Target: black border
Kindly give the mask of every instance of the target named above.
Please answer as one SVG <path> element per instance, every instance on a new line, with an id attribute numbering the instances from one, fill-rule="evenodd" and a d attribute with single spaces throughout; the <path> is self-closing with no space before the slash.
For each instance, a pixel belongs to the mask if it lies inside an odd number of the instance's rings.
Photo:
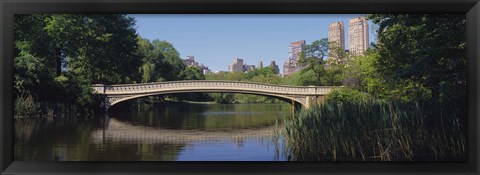
<path id="1" fill-rule="evenodd" d="M 290 0 L 247 0 L 240 2 L 233 0 L 140 0 L 102 0 L 98 1 L 64 0 L 42 0 L 38 1 L 12 0 L 0 0 L 0 40 L 0 73 L 0 170 L 1 174 L 150 174 L 270 174 L 385 174 L 479 174 L 479 128 L 480 124 L 478 119 L 480 110 L 479 97 L 480 90 L 478 84 L 479 80 L 480 20 L 480 5 L 479 0 L 320 0 L 312 1 L 302 0 L 298 1 Z M 13 116 L 13 102 L 12 98 L 13 86 L 13 14 L 24 14 L 28 13 L 139 13 L 206 14 L 280 14 L 351 13 L 457 13 L 466 14 L 467 24 L 468 85 L 467 89 L 468 99 L 468 156 L 466 162 L 112 162 L 37 162 L 13 161 Z"/>

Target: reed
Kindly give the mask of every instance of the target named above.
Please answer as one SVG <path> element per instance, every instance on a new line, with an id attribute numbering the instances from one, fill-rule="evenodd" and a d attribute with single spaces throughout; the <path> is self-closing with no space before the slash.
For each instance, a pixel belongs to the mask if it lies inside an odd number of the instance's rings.
<path id="1" fill-rule="evenodd" d="M 40 107 L 35 101 L 32 95 L 25 95 L 25 94 L 16 98 L 15 101 L 14 108 L 15 118 L 23 118 L 26 116 L 31 116 L 38 115 L 38 114 Z"/>
<path id="2" fill-rule="evenodd" d="M 55 116 L 60 117 L 68 116 L 72 116 L 80 112 L 81 112 L 77 105 L 73 104 L 62 103 L 56 102 L 38 101 L 31 95 L 22 95 L 15 98 L 14 113 L 14 118 L 19 119 L 17 118 L 21 118 L 42 117 L 51 118 Z"/>
<path id="3" fill-rule="evenodd" d="M 459 102 L 445 104 L 422 102 L 411 103 L 399 102 L 389 102 L 372 99 L 347 102 L 328 101 L 319 106 L 312 107 L 307 110 L 300 110 L 293 118 L 285 120 L 284 139 L 284 151 L 289 160 L 297 160 L 368 161 L 402 161 L 425 160 L 440 160 L 449 161 L 466 159 L 466 147 L 465 130 L 463 117 L 466 113 L 465 102 Z"/>

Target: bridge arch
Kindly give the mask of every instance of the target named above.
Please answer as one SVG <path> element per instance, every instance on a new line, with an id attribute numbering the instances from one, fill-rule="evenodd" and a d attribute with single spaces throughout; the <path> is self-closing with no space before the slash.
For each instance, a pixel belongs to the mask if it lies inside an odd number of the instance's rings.
<path id="1" fill-rule="evenodd" d="M 275 97 L 290 100 L 308 108 L 312 102 L 317 102 L 317 97 L 326 95 L 332 90 L 339 87 L 311 86 L 292 86 L 268 84 L 252 82 L 226 81 L 198 80 L 191 80 L 187 81 L 174 81 L 150 83 L 138 84 L 128 84 L 108 85 L 98 84 L 92 86 L 94 93 L 105 95 L 105 101 L 107 105 L 105 105 L 107 112 L 109 107 L 121 102 L 141 97 L 165 94 L 187 93 L 194 92 L 208 92 L 231 93 L 254 94 Z"/>
<path id="2" fill-rule="evenodd" d="M 236 91 L 231 91 L 233 90 L 218 92 L 220 91 L 211 91 L 211 92 L 204 90 L 191 90 L 193 91 L 184 92 L 186 91 L 179 92 L 175 91 L 169 92 L 162 92 L 146 94 L 136 95 L 128 97 L 122 98 L 113 102 L 108 105 L 111 107 L 117 104 L 127 101 L 139 98 L 151 96 L 162 95 L 172 94 L 191 93 L 233 93 L 248 94 L 265 96 L 282 100 L 289 103 L 294 102 L 296 107 L 297 105 L 306 106 L 305 102 L 298 99 L 287 96 L 281 95 L 271 94 L 260 92 L 256 92 Z"/>

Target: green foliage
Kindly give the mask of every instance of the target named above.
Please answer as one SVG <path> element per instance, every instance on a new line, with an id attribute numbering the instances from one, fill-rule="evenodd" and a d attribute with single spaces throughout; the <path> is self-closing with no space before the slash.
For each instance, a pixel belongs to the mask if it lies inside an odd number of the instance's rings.
<path id="1" fill-rule="evenodd" d="M 234 98 L 234 94 L 230 93 L 211 93 L 210 95 L 214 100 L 216 103 L 225 104 L 231 104 L 236 102 L 236 100 Z"/>
<path id="2" fill-rule="evenodd" d="M 243 79 L 248 80 L 250 80 L 257 76 L 264 75 L 262 76 L 275 75 L 277 74 L 275 69 L 271 67 L 264 67 L 262 68 L 254 69 L 254 70 L 246 72 Z"/>
<path id="3" fill-rule="evenodd" d="M 352 76 L 359 80 L 360 84 L 359 88 L 377 98 L 383 99 L 398 100 L 401 98 L 404 100 L 409 101 L 417 100 L 425 96 L 415 93 L 424 93 L 419 86 L 414 86 L 413 81 L 409 80 L 402 80 L 397 78 L 393 78 L 388 75 L 383 74 L 379 69 L 378 63 L 379 65 L 380 56 L 376 50 L 368 50 L 363 56 L 359 56 L 351 62 L 351 65 L 358 68 L 356 76 Z M 413 92 L 407 94 L 406 91 Z"/>
<path id="4" fill-rule="evenodd" d="M 466 115 L 465 101 L 458 101 L 452 104 L 430 103 L 419 102 L 415 103 L 391 102 L 372 100 L 352 101 L 348 100 L 340 103 L 336 101 L 329 101 L 320 106 L 314 107 L 308 110 L 303 110 L 296 114 L 294 118 L 285 120 L 285 140 L 286 154 L 290 160 L 301 161 L 321 161 L 325 160 L 350 161 L 368 161 L 372 160 L 391 161 L 439 160 L 447 161 L 466 160 L 466 132 L 463 125 L 464 121 L 461 116 Z"/>
<path id="5" fill-rule="evenodd" d="M 270 67 L 263 67 L 265 68 L 261 68 L 249 71 L 245 73 L 239 72 L 222 72 L 218 73 L 210 74 L 206 77 L 206 79 L 211 80 L 218 80 L 239 81 L 244 81 L 257 82 L 264 83 L 277 84 L 280 82 L 281 76 L 277 75 L 274 69 Z"/>
<path id="6" fill-rule="evenodd" d="M 142 74 L 142 78 L 141 82 L 144 83 L 148 83 L 153 81 L 151 80 L 159 80 L 154 76 L 156 75 L 155 70 L 155 68 L 156 64 L 147 62 L 145 63 L 144 63 L 140 69 L 140 71 Z"/>
<path id="7" fill-rule="evenodd" d="M 143 64 L 138 71 L 142 74 L 142 78 L 141 82 L 149 82 L 170 81 L 181 80 L 184 78 L 180 74 L 188 68 L 183 62 L 180 57 L 178 52 L 171 43 L 165 41 L 161 41 L 157 39 L 150 41 L 146 39 L 138 37 L 138 43 L 139 47 L 136 54 L 143 58 L 142 59 Z"/>
<path id="8" fill-rule="evenodd" d="M 321 78 L 325 73 L 325 62 L 323 59 L 327 56 L 328 46 L 328 39 L 326 38 L 322 38 L 324 39 L 313 41 L 310 45 L 306 45 L 302 51 L 300 55 L 300 59 L 298 60 L 298 64 L 303 65 L 304 67 L 300 72 L 303 74 L 308 72 L 311 71 L 315 74 L 314 76 L 316 80 L 314 81 L 310 80 L 302 83 L 302 84 L 315 85 L 323 85 L 322 78 Z"/>
<path id="9" fill-rule="evenodd" d="M 276 72 L 273 68 L 269 67 L 263 67 L 265 68 L 256 69 L 245 73 L 239 72 L 223 72 L 206 75 L 206 80 L 218 80 L 239 81 L 243 81 L 264 83 L 273 84 L 282 84 L 282 79 Z M 237 103 L 235 102 L 244 103 L 269 103 L 280 102 L 280 100 L 269 97 L 262 96 L 258 95 L 240 94 L 231 94 L 229 95 L 225 94 L 221 95 L 217 94 L 211 94 L 211 96 L 216 102 L 221 103 Z"/>
<path id="10" fill-rule="evenodd" d="M 40 107 L 38 104 L 34 99 L 32 95 L 23 94 L 18 96 L 15 100 L 14 110 L 15 112 L 15 117 L 33 116 L 38 115 L 38 114 Z"/>
<path id="11" fill-rule="evenodd" d="M 433 15 L 411 14 L 391 15 L 376 14 L 368 16 L 378 27 L 378 43 L 363 55 L 346 59 L 344 66 L 336 70 L 330 67 L 344 60 L 329 60 L 321 80 L 321 84 L 337 84 L 340 79 L 351 87 L 331 92 L 327 97 L 327 101 L 321 106 L 302 111 L 294 118 L 285 122 L 287 155 L 293 160 L 465 160 L 466 156 L 465 144 L 466 86 L 465 17 L 461 15 Z M 347 56 L 333 50 L 333 54 L 339 58 Z M 308 76 L 297 76 L 297 81 Z M 342 74 L 343 78 L 334 76 Z"/>
<path id="12" fill-rule="evenodd" d="M 326 100 L 329 102 L 336 102 L 340 103 L 349 102 L 360 102 L 366 100 L 370 98 L 368 93 L 363 92 L 356 89 L 348 88 L 340 88 L 342 89 L 335 90 L 329 93 Z"/>
<path id="13" fill-rule="evenodd" d="M 269 74 L 265 75 L 259 75 L 250 79 L 250 81 L 255 82 L 263 83 L 274 84 L 279 84 L 281 80 L 281 78 L 277 75 L 272 74 Z"/>
<path id="14" fill-rule="evenodd" d="M 299 71 L 298 71 L 294 73 L 289 75 L 282 78 L 280 84 L 285 85 L 293 85 L 300 86 L 304 83 L 300 81 L 300 79 L 302 76 L 301 72 Z"/>
<path id="15" fill-rule="evenodd" d="M 282 101 L 278 99 L 265 96 L 256 95 L 248 94 L 234 94 L 235 102 L 242 103 L 281 103 Z"/>
<path id="16" fill-rule="evenodd" d="M 378 41 L 377 50 L 379 58 L 375 61 L 374 65 L 377 73 L 383 76 L 383 79 L 387 81 L 393 80 L 400 81 L 401 86 L 416 88 L 418 86 L 428 89 L 432 100 L 446 101 L 456 98 L 464 98 L 466 91 L 466 52 L 465 48 L 466 42 L 465 16 L 454 14 L 418 14 L 386 15 L 374 14 L 376 15 L 368 15 L 371 20 L 379 26 L 378 31 Z M 408 92 L 407 90 L 398 89 L 401 91 Z"/>
<path id="17" fill-rule="evenodd" d="M 186 68 L 186 66 L 181 59 L 178 52 L 171 43 L 167 42 L 168 41 L 153 40 L 152 43 L 155 49 L 152 51 L 157 55 L 163 55 L 163 59 L 161 60 L 162 66 L 159 67 L 160 74 L 166 81 L 179 80 L 180 80 L 180 72 Z M 160 56 L 156 57 L 159 58 Z"/>
<path id="18" fill-rule="evenodd" d="M 330 65 L 348 65 L 349 61 L 351 61 L 352 60 L 354 56 L 348 52 L 347 52 L 336 43 L 328 43 L 328 55 L 327 64 Z"/>
<path id="19" fill-rule="evenodd" d="M 298 80 L 288 80 L 296 85 L 313 85 L 318 86 L 322 85 L 327 86 L 338 86 L 343 84 L 343 81 L 347 78 L 345 73 L 351 56 L 343 50 L 338 47 L 334 44 L 329 48 L 328 38 L 323 38 L 323 39 L 315 41 L 308 45 L 306 45 L 300 56 L 298 63 L 304 67 L 300 72 L 300 75 L 290 77 Z M 327 61 L 324 60 L 329 53 Z"/>
<path id="20" fill-rule="evenodd" d="M 16 96 L 17 96 L 23 93 L 31 93 L 38 94 L 39 90 L 34 88 L 40 88 L 42 83 L 49 81 L 51 81 L 50 77 L 54 76 L 53 72 L 47 65 L 46 60 L 27 54 L 23 56 L 17 57 L 14 60 L 14 92 Z"/>
<path id="21" fill-rule="evenodd" d="M 179 77 L 183 80 L 205 80 L 205 76 L 201 71 L 201 70 L 197 68 L 192 66 L 188 66 L 180 73 Z"/>
<path id="22" fill-rule="evenodd" d="M 344 65 L 339 65 L 334 64 L 330 65 L 326 68 L 324 73 L 321 77 L 322 82 L 324 82 L 324 85 L 333 86 L 341 86 L 346 78 L 344 73 L 345 69 L 343 66 Z"/>
<path id="23" fill-rule="evenodd" d="M 303 70 L 305 71 L 300 71 L 300 75 L 298 78 L 297 84 L 301 86 L 315 86 L 322 85 L 321 77 L 320 79 L 318 76 L 319 75 L 315 73 L 315 70 Z"/>
<path id="24" fill-rule="evenodd" d="M 15 76 L 14 86 L 16 98 L 22 98 L 21 94 L 28 93 L 40 104 L 54 107 L 54 103 L 68 104 L 74 107 L 83 108 L 91 105 L 93 98 L 90 88 L 90 84 L 101 83 L 128 83 L 141 78 L 137 71 L 141 61 L 136 55 L 137 41 L 134 26 L 134 19 L 126 15 L 110 14 L 101 15 L 79 14 L 36 14 L 34 15 L 15 15 L 14 33 L 15 37 L 15 58 L 14 62 Z"/>

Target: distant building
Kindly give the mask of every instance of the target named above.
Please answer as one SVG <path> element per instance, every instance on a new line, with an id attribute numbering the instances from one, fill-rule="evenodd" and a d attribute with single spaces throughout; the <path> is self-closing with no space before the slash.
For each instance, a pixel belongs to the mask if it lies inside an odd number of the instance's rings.
<path id="1" fill-rule="evenodd" d="M 345 50 L 345 36 L 344 23 L 340 21 L 338 22 L 334 22 L 329 25 L 328 34 L 328 40 L 329 44 L 334 44 L 338 47 L 343 50 Z"/>
<path id="2" fill-rule="evenodd" d="M 244 68 L 244 72 L 252 71 L 256 69 L 257 68 L 253 65 L 246 65 L 245 63 Z"/>
<path id="3" fill-rule="evenodd" d="M 268 66 L 274 69 L 276 74 L 279 74 L 279 69 L 278 65 L 276 65 L 275 61 L 271 61 L 271 64 Z"/>
<path id="4" fill-rule="evenodd" d="M 210 69 L 206 66 L 205 66 L 203 70 L 203 74 L 208 75 L 206 74 L 211 74 L 212 73 Z"/>
<path id="5" fill-rule="evenodd" d="M 256 69 L 255 65 L 250 65 L 244 64 L 243 59 L 241 59 L 237 58 L 233 60 L 233 63 L 228 66 L 228 72 L 244 72 L 251 71 Z"/>
<path id="6" fill-rule="evenodd" d="M 261 60 L 259 63 L 259 67 L 258 65 L 259 69 L 263 68 L 263 62 Z"/>
<path id="7" fill-rule="evenodd" d="M 244 72 L 243 61 L 243 59 L 235 58 L 237 59 L 234 59 L 233 63 L 228 66 L 228 71 L 231 72 Z"/>
<path id="8" fill-rule="evenodd" d="M 207 67 L 209 66 L 204 66 L 203 64 L 199 64 L 199 63 L 195 61 L 194 56 L 188 56 L 182 61 L 188 66 L 192 66 L 197 68 L 200 69 L 203 74 L 207 74 L 211 73 L 211 70 Z"/>
<path id="9" fill-rule="evenodd" d="M 368 41 L 369 41 L 369 37 L 368 20 L 363 16 L 359 17 L 350 19 L 348 32 L 349 38 L 349 51 L 354 55 L 358 55 L 362 54 L 366 51 L 369 46 Z"/>
<path id="10" fill-rule="evenodd" d="M 199 64 L 195 62 L 194 57 L 195 56 L 187 56 L 186 59 L 183 60 L 186 65 L 188 66 L 197 64 Z"/>
<path id="11" fill-rule="evenodd" d="M 283 75 L 286 76 L 291 74 L 301 69 L 301 66 L 297 64 L 298 61 L 300 57 L 300 55 L 306 44 L 305 40 L 300 40 L 302 41 L 298 41 L 290 43 L 289 48 L 289 54 L 288 59 L 284 62 L 283 71 Z"/>

